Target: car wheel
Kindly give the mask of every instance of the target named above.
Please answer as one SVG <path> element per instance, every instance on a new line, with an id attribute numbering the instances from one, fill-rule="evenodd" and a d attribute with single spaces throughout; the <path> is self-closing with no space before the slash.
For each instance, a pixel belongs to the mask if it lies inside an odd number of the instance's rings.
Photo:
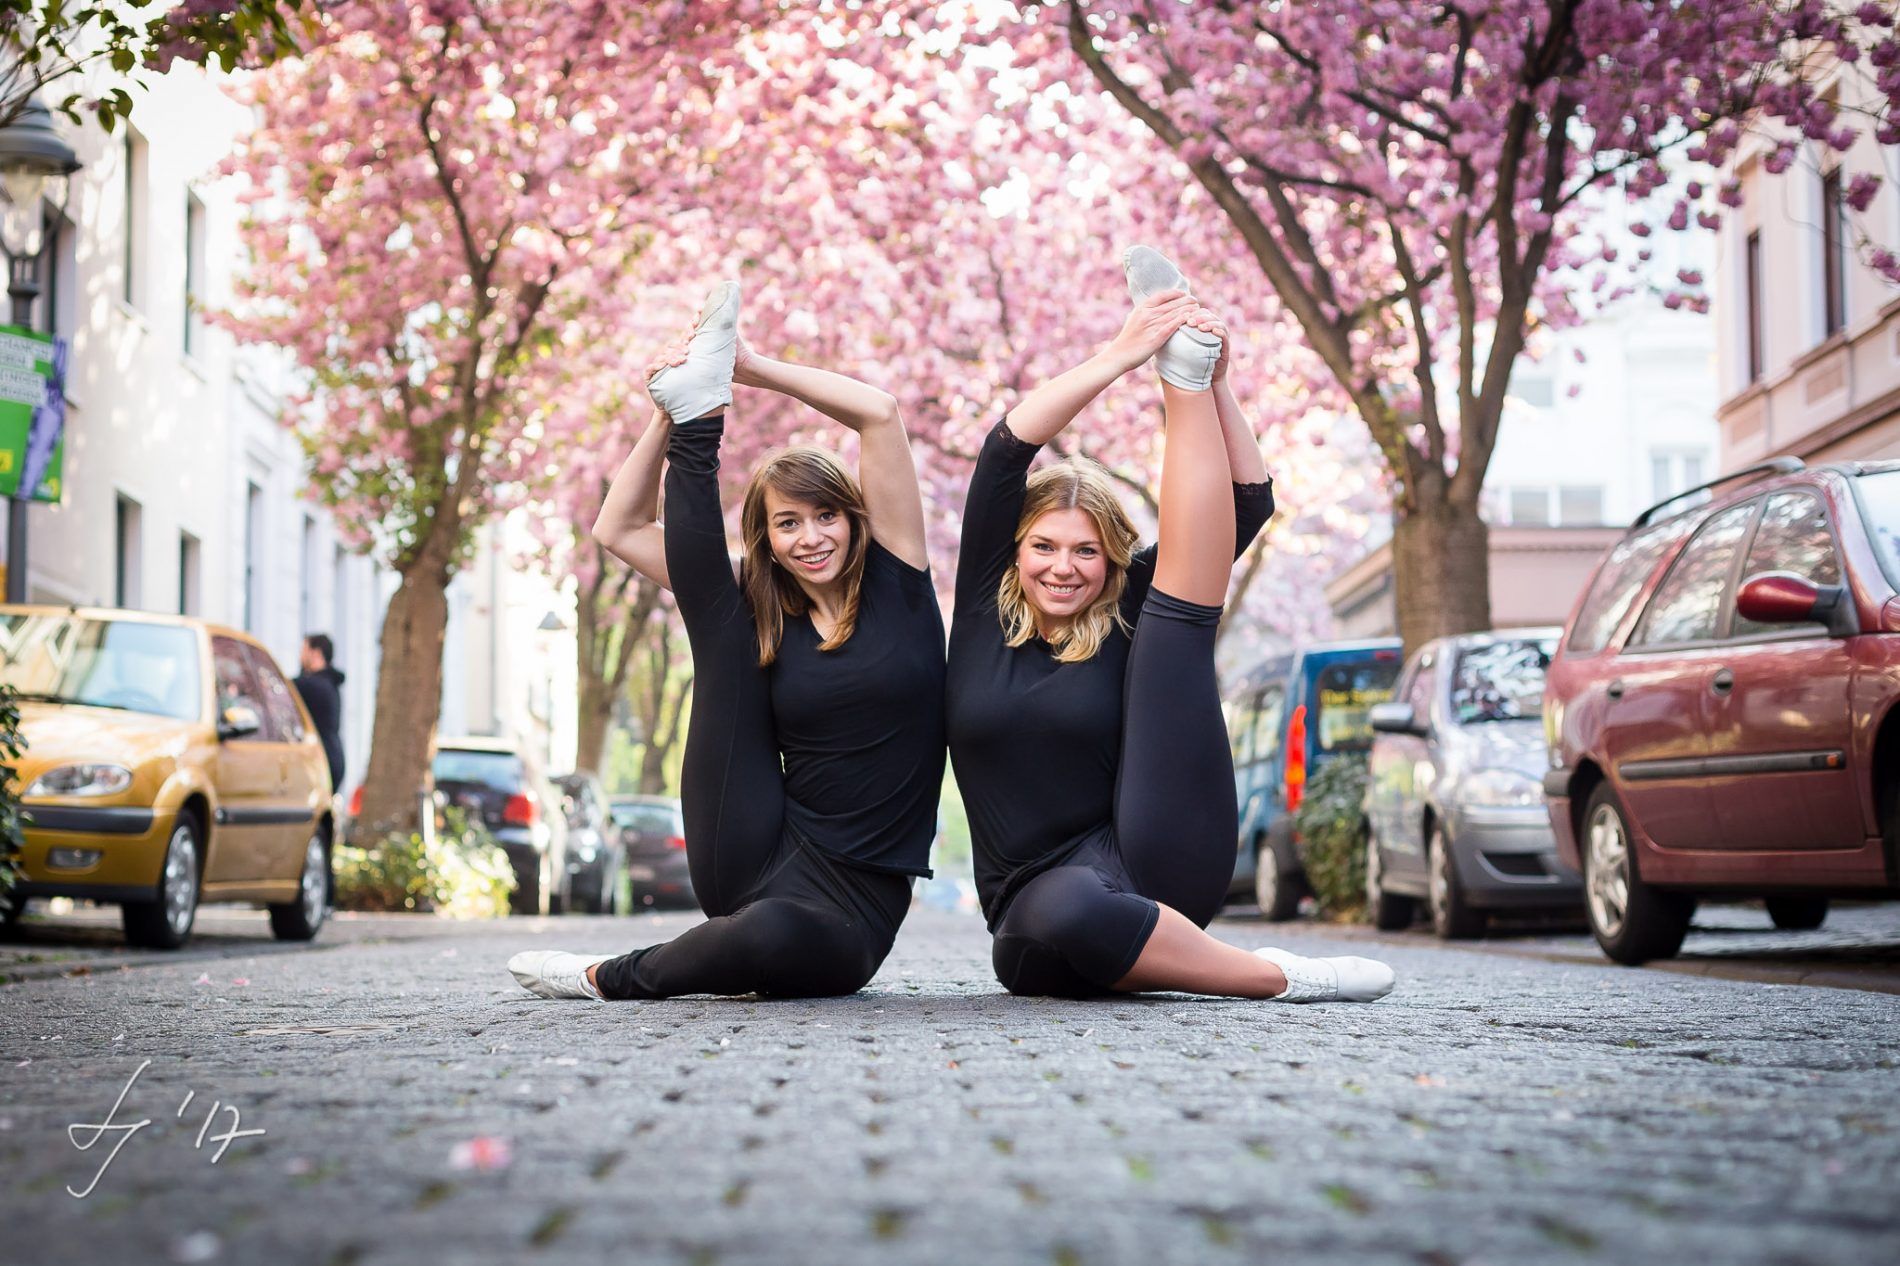
<path id="1" fill-rule="evenodd" d="M 147 948 L 177 949 L 189 939 L 198 903 L 200 851 L 197 822 L 187 813 L 179 814 L 165 855 L 155 899 L 147 901 L 129 901 L 122 905 L 122 924 L 129 943 Z"/>
<path id="2" fill-rule="evenodd" d="M 299 893 L 295 901 L 267 906 L 273 934 L 278 940 L 305 941 L 313 939 L 326 919 L 329 881 L 329 856 L 324 832 L 317 830 L 308 841 L 299 880 Z"/>
<path id="3" fill-rule="evenodd" d="M 1368 831 L 1366 866 L 1366 895 L 1369 918 L 1376 928 L 1383 931 L 1403 930 L 1412 923 L 1416 914 L 1416 899 L 1388 892 L 1383 885 L 1383 867 L 1382 852 L 1375 837 Z"/>
<path id="4" fill-rule="evenodd" d="M 1812 930 L 1821 927 L 1825 920 L 1829 909 L 1828 898 L 1781 897 L 1767 899 L 1765 903 L 1768 912 L 1776 928 L 1783 930 Z"/>
<path id="5" fill-rule="evenodd" d="M 1434 931 L 1440 939 L 1467 939 L 1480 935 L 1486 928 L 1486 916 L 1470 906 L 1459 879 L 1450 843 L 1441 826 L 1435 825 L 1431 833 L 1428 878 L 1429 905 Z"/>
<path id="6" fill-rule="evenodd" d="M 517 871 L 515 889 L 510 898 L 510 913 L 516 915 L 535 915 L 543 913 L 541 906 L 543 890 L 540 871 L 538 867 L 525 873 Z"/>
<path id="7" fill-rule="evenodd" d="M 1256 845 L 1255 896 L 1262 917 L 1269 922 L 1282 922 L 1293 918 L 1298 911 L 1300 893 L 1297 882 L 1290 876 L 1281 871 L 1276 850 L 1262 838 Z"/>
<path id="8" fill-rule="evenodd" d="M 1627 820 L 1609 784 L 1598 784 L 1586 805 L 1584 821 L 1584 872 L 1586 908 L 1593 934 L 1606 955 L 1616 962 L 1632 965 L 1677 955 L 1695 903 L 1682 895 L 1653 888 L 1642 881 Z"/>

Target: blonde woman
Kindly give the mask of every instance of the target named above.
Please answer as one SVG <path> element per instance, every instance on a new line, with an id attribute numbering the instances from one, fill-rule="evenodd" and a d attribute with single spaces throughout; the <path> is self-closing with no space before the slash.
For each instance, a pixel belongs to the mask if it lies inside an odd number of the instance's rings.
<path id="1" fill-rule="evenodd" d="M 855 993 L 881 966 L 909 904 L 911 876 L 926 875 L 943 767 L 943 626 L 927 565 L 921 497 L 897 404 L 889 394 L 842 375 L 752 355 L 737 336 L 738 290 L 729 282 L 712 298 L 689 344 L 674 348 L 647 372 L 656 415 L 613 481 L 593 532 L 609 551 L 675 594 L 695 659 L 695 684 L 682 775 L 682 806 L 694 893 L 709 918 L 672 941 L 613 958 L 548 951 L 519 953 L 508 964 L 524 988 L 546 997 L 622 999 L 701 994 L 807 997 Z M 750 477 L 741 512 L 742 557 L 735 568 L 728 551 L 717 476 L 724 416 L 734 382 L 788 394 L 859 434 L 861 487 L 837 457 L 817 447 L 789 448 L 766 459 Z M 663 459 L 667 518 L 658 519 Z"/>
<path id="2" fill-rule="evenodd" d="M 1034 390 L 990 433 L 977 462 L 966 504 L 949 653 L 947 720 L 951 756 L 970 820 L 978 890 L 991 928 L 997 977 L 1014 993 L 1074 997 L 1151 989 L 1296 1001 L 1376 999 L 1392 987 L 1390 969 L 1362 958 L 1311 959 L 1272 949 L 1250 954 L 1206 934 L 1231 877 L 1237 829 L 1234 782 L 1214 667 L 1214 637 L 1233 561 L 1272 513 L 1272 489 L 1249 426 L 1228 383 L 1225 328 L 1190 296 L 1178 268 L 1155 251 L 1137 246 L 1124 259 L 1136 306 L 1119 335 L 1094 357 Z M 1028 474 L 1031 461 L 1109 384 L 1153 357 L 1160 372 L 1167 431 L 1157 546 L 1137 552 L 1135 532 L 1100 468 L 1074 458 Z"/>

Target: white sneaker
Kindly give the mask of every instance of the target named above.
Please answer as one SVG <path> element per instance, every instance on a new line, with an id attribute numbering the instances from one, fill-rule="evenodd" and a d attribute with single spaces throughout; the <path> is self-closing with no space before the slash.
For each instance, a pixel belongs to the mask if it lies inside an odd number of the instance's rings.
<path id="1" fill-rule="evenodd" d="M 704 304 L 684 363 L 661 370 L 647 383 L 650 397 L 676 424 L 705 416 L 732 404 L 731 385 L 736 353 L 740 292 L 739 284 L 729 280 L 716 287 Z"/>
<path id="2" fill-rule="evenodd" d="M 518 953 L 509 959 L 508 968 L 522 986 L 538 996 L 554 999 L 581 999 L 604 1000 L 603 996 L 587 977 L 587 969 L 612 957 L 607 955 L 589 956 L 558 951 L 534 950 Z"/>
<path id="3" fill-rule="evenodd" d="M 1154 358 L 1154 363 L 1164 381 L 1186 390 L 1198 391 L 1211 389 L 1214 366 L 1219 359 L 1222 343 L 1216 335 L 1191 327 L 1183 327 L 1171 336 Z M 1169 290 L 1191 292 L 1184 275 L 1170 259 L 1150 247 L 1139 245 L 1127 248 L 1122 258 L 1131 296 L 1138 302 L 1156 293 Z"/>
<path id="4" fill-rule="evenodd" d="M 1281 949 L 1268 947 L 1254 950 L 1254 954 L 1280 967 L 1288 982 L 1287 989 L 1271 1000 L 1290 1002 L 1312 1002 L 1323 1001 L 1372 1002 L 1390 993 L 1396 982 L 1396 975 L 1390 967 L 1378 961 L 1354 956 L 1319 958 L 1303 957 Z"/>

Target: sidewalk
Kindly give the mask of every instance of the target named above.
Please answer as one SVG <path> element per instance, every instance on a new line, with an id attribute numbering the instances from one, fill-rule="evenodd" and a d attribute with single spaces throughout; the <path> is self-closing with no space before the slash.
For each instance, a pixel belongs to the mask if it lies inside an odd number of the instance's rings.
<path id="1" fill-rule="evenodd" d="M 473 926 L 402 917 L 347 919 L 302 953 L 242 938 L 244 915 L 225 915 L 207 957 L 120 969 L 109 954 L 0 988 L 0 1171 L 9 1260 L 303 1262 L 1245 1262 L 1619 1262 L 1666 1256 L 1725 1263 L 1886 1261 L 1900 1240 L 1891 1176 L 1900 1169 L 1900 997 L 1754 984 L 1452 950 L 1411 940 L 1392 949 L 1401 990 L 1377 1005 L 1299 1007 L 1167 997 L 1079 1002 L 1015 999 L 996 989 L 979 920 L 917 910 L 878 980 L 850 1000 L 552 1003 L 528 997 L 501 968 L 510 952 L 539 945 L 608 951 L 678 932 L 689 918 L 518 920 Z M 1271 933 L 1304 953 L 1366 948 L 1332 930 L 1303 924 Z M 1234 922 L 1221 930 L 1237 943 L 1266 943 L 1266 925 Z M 68 1129 L 144 1121 L 138 1132 Z"/>

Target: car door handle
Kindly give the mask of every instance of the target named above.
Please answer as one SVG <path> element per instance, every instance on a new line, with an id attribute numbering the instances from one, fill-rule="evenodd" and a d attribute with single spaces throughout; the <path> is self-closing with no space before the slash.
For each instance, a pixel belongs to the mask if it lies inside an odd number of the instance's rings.
<path id="1" fill-rule="evenodd" d="M 1606 689 L 1606 693 L 1610 699 L 1619 699 L 1623 697 L 1624 693 L 1624 683 L 1619 679 L 1610 681 Z"/>
<path id="2" fill-rule="evenodd" d="M 1724 668 L 1717 671 L 1714 675 L 1711 682 L 1711 690 L 1718 695 L 1726 695 L 1733 689 L 1734 679 L 1732 671 Z"/>

